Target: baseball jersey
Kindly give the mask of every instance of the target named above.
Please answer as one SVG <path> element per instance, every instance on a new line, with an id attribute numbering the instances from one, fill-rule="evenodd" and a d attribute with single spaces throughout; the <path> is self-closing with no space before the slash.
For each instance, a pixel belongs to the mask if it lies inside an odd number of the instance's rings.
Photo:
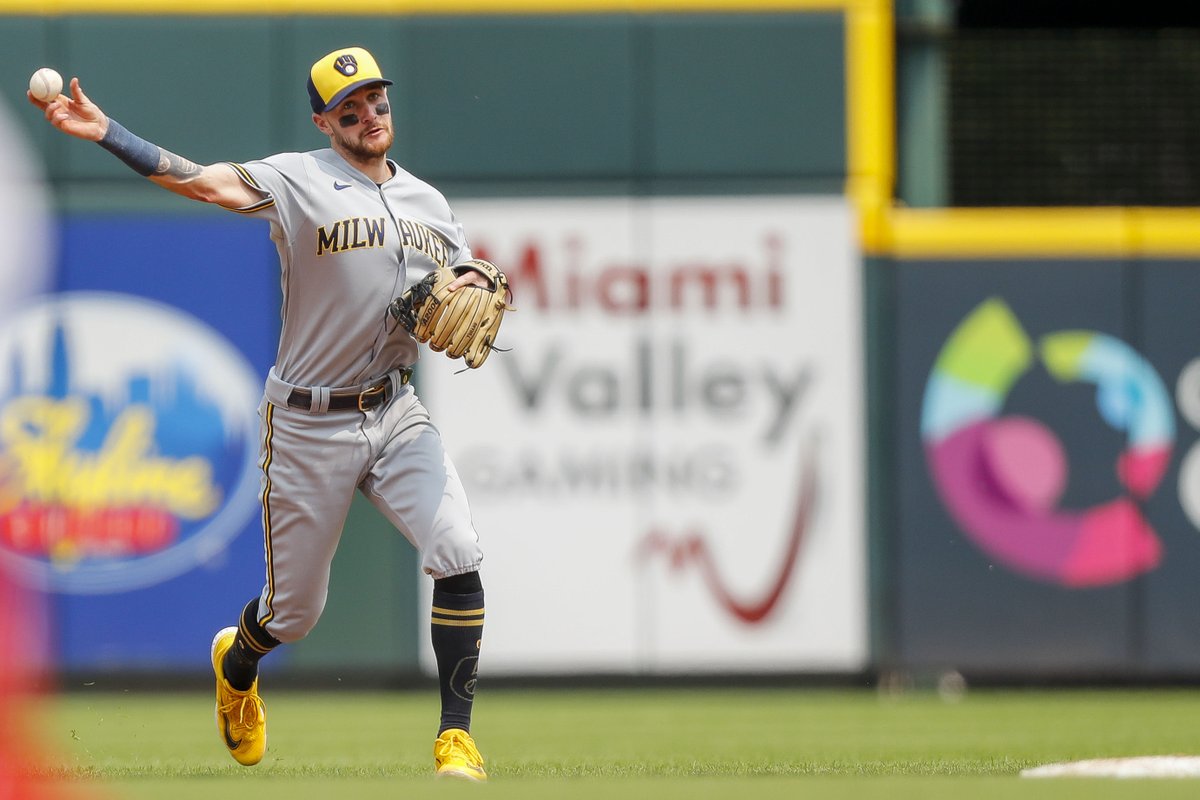
<path id="1" fill-rule="evenodd" d="M 458 264 L 472 257 L 464 232 L 441 193 L 388 159 L 394 177 L 379 186 L 330 148 L 303 153 L 284 153 L 245 163 L 229 163 L 247 184 L 265 193 L 264 200 L 235 211 L 268 220 L 281 266 L 282 326 L 274 371 L 283 380 L 296 386 L 355 387 L 418 360 L 417 342 L 386 311 L 391 301 L 437 266 Z"/>

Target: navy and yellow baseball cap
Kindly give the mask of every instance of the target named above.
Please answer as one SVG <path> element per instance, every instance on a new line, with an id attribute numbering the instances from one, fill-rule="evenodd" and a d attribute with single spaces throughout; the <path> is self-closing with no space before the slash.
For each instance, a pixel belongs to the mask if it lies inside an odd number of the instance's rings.
<path id="1" fill-rule="evenodd" d="M 387 86 L 394 82 L 384 78 L 374 57 L 362 47 L 348 47 L 331 52 L 313 64 L 307 86 L 313 111 L 319 113 L 330 110 L 352 92 L 365 85 L 377 83 Z"/>

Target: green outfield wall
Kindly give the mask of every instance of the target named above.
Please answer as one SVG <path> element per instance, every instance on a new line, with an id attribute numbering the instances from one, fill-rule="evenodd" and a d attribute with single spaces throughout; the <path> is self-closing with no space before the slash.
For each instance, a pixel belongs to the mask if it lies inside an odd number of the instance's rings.
<path id="1" fill-rule="evenodd" d="M 835 11 L 762 13 L 405 15 L 383 16 L 163 16 L 110 14 L 0 17 L 0 68 L 4 99 L 22 105 L 27 75 L 43 63 L 80 78 L 88 94 L 116 119 L 151 140 L 200 162 L 250 159 L 274 152 L 318 148 L 323 140 L 310 121 L 304 83 L 312 60 L 348 42 L 368 47 L 395 81 L 391 96 L 397 128 L 396 159 L 452 194 L 841 191 L 847 171 L 844 18 Z M 65 210 L 191 210 L 189 203 L 165 201 L 100 149 L 51 135 L 31 107 L 22 119 L 42 155 Z"/>
<path id="2" fill-rule="evenodd" d="M 841 193 L 864 146 L 847 133 L 855 109 L 848 96 L 847 52 L 853 41 L 844 2 L 484 2 L 359 3 L 354 13 L 335 15 L 319 4 L 262 2 L 249 14 L 240 4 L 217 2 L 187 4 L 98 2 L 0 3 L 0 94 L 43 162 L 57 208 L 66 220 L 192 216 L 225 219 L 224 212 L 166 194 L 132 173 L 101 149 L 50 131 L 24 96 L 28 74 L 43 64 L 80 79 L 89 96 L 130 129 L 197 162 L 253 159 L 273 152 L 319 148 L 325 142 L 311 123 L 304 83 L 312 60 L 349 42 L 370 48 L 395 84 L 390 91 L 397 131 L 394 158 L 454 198 L 499 196 Z M 285 668 L 334 672 L 345 666 L 403 674 L 417 671 L 417 637 L 424 635 L 417 611 L 414 554 L 368 504 L 358 500 L 334 566 L 324 623 L 290 656 Z"/>

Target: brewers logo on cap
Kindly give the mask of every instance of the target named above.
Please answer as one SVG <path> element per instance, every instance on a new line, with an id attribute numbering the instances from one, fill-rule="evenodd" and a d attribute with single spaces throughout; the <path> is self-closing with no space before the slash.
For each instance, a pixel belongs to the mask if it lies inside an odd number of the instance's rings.
<path id="1" fill-rule="evenodd" d="M 372 55 L 362 47 L 348 47 L 331 52 L 313 64 L 307 84 L 312 110 L 318 113 L 330 110 L 352 92 L 365 85 L 376 83 L 387 86 L 394 82 L 384 79 L 377 63 Z"/>
<path id="2" fill-rule="evenodd" d="M 357 73 L 357 61 L 353 54 L 345 54 L 338 57 L 334 62 L 334 68 L 343 75 L 349 77 Z"/>

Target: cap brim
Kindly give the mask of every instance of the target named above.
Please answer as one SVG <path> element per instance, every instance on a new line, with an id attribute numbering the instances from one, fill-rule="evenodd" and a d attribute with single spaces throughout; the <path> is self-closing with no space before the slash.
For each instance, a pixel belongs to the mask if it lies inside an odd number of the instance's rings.
<path id="1" fill-rule="evenodd" d="M 350 84 L 334 95 L 324 107 L 323 111 L 327 112 L 342 102 L 347 96 L 363 86 L 378 84 L 385 86 L 394 85 L 391 80 L 380 78 L 367 78 Z"/>

